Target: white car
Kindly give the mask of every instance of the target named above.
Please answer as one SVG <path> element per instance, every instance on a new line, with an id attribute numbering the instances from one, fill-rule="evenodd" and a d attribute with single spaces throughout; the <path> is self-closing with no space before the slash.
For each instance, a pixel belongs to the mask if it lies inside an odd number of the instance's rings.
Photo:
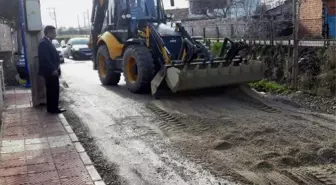
<path id="1" fill-rule="evenodd" d="M 55 40 L 52 40 L 52 42 L 56 49 L 59 54 L 60 58 L 60 62 L 63 63 L 64 63 L 64 55 L 63 50 L 60 44 L 57 40 L 53 39 Z"/>

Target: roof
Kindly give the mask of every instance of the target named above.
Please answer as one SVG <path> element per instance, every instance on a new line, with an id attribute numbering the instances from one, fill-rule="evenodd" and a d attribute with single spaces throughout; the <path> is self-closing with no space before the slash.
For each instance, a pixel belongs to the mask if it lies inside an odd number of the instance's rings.
<path id="1" fill-rule="evenodd" d="M 18 27 L 20 22 L 19 5 L 19 0 L 0 0 L 0 23 L 4 23 L 14 28 Z"/>
<path id="2" fill-rule="evenodd" d="M 188 17 L 189 13 L 189 9 L 187 8 L 181 8 L 179 9 L 167 9 L 165 10 L 167 14 L 168 13 L 172 14 L 176 17 L 174 19 L 179 21 L 180 20 L 186 19 Z"/>
<path id="3" fill-rule="evenodd" d="M 291 0 L 287 0 L 285 1 L 281 4 L 273 8 L 266 11 L 267 14 L 274 15 L 283 14 L 281 13 L 292 11 L 292 2 Z"/>

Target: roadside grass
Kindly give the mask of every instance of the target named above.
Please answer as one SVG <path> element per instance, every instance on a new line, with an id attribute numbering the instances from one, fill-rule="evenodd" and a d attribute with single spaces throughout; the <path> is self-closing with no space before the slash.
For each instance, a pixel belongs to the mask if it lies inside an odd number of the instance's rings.
<path id="1" fill-rule="evenodd" d="M 254 90 L 260 91 L 272 93 L 285 94 L 291 93 L 292 91 L 289 86 L 285 85 L 282 85 L 277 83 L 273 81 L 261 80 L 261 81 L 250 83 L 249 84 L 250 87 L 256 89 Z"/>

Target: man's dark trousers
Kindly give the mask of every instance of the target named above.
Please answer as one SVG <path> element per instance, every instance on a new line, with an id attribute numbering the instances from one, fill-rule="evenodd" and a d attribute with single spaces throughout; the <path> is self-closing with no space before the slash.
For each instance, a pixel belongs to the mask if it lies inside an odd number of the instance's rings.
<path id="1" fill-rule="evenodd" d="M 39 75 L 44 77 L 45 80 L 47 101 L 47 111 L 51 113 L 57 113 L 59 110 L 58 104 L 59 98 L 59 85 L 60 65 L 60 58 L 58 53 L 56 49 L 52 43 L 48 38 L 44 37 L 45 38 L 42 38 L 40 42 L 38 51 L 39 59 Z M 57 70 L 58 72 L 59 74 L 57 74 Z"/>
<path id="2" fill-rule="evenodd" d="M 58 107 L 59 101 L 59 76 L 46 76 L 44 77 L 45 79 L 46 92 L 47 102 L 47 111 L 50 112 L 54 112 L 58 110 L 59 106 Z"/>

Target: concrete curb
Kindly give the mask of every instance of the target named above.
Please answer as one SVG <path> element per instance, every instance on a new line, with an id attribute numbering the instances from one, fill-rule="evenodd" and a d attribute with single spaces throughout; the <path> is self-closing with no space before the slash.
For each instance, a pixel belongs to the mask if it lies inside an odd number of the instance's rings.
<path id="1" fill-rule="evenodd" d="M 63 114 L 61 114 L 58 116 L 62 124 L 66 130 L 70 138 L 72 143 L 74 146 L 81 159 L 91 178 L 95 185 L 106 185 L 103 181 L 101 177 L 94 166 L 91 160 L 85 151 L 84 147 L 82 146 L 73 130 L 67 121 Z"/>

